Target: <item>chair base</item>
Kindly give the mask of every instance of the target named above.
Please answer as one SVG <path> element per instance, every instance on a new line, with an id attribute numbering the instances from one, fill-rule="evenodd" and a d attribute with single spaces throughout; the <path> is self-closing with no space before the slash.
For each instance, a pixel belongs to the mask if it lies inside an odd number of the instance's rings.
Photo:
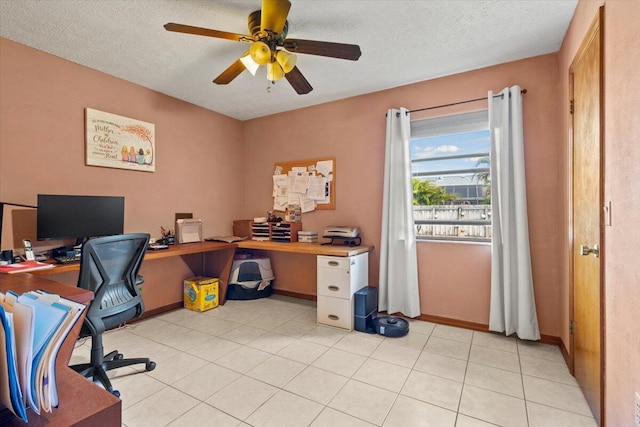
<path id="1" fill-rule="evenodd" d="M 114 389 L 106 373 L 107 371 L 127 366 L 139 364 L 145 364 L 145 371 L 151 371 L 156 368 L 156 364 L 148 358 L 136 358 L 124 359 L 123 355 L 117 351 L 112 351 L 104 357 L 101 363 L 87 363 L 70 366 L 73 370 L 86 378 L 92 378 L 93 382 L 98 382 L 108 391 L 117 397 L 121 397 L 119 391 Z"/>

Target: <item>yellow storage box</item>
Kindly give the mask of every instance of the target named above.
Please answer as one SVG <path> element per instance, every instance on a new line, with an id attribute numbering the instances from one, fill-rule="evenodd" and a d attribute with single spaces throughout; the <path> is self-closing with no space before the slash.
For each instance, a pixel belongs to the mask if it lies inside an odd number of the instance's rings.
<path id="1" fill-rule="evenodd" d="M 203 312 L 217 307 L 219 303 L 219 278 L 214 278 L 197 276 L 191 278 L 185 279 L 183 283 L 184 293 L 183 297 L 184 307 L 196 311 Z"/>

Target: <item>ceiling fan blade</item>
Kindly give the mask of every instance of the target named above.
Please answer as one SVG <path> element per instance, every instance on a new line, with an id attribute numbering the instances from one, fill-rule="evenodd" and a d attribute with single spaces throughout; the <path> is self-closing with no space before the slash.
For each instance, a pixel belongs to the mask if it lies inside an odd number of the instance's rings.
<path id="1" fill-rule="evenodd" d="M 338 43 L 296 39 L 286 39 L 283 43 L 283 47 L 290 52 L 323 56 L 349 60 L 358 60 L 361 55 L 361 51 L 358 45 Z"/>
<path id="2" fill-rule="evenodd" d="M 262 0 L 261 21 L 261 31 L 269 30 L 276 34 L 280 34 L 284 28 L 291 5 L 290 1 L 286 0 Z"/>
<path id="3" fill-rule="evenodd" d="M 224 39 L 243 42 L 253 42 L 253 39 L 247 36 L 239 34 L 204 28 L 174 23 L 168 23 L 163 26 L 168 31 L 177 32 Z"/>
<path id="4" fill-rule="evenodd" d="M 294 67 L 289 73 L 285 74 L 285 77 L 297 93 L 300 95 L 306 94 L 312 91 L 313 89 L 312 87 L 297 67 Z"/>
<path id="5" fill-rule="evenodd" d="M 228 84 L 244 71 L 246 68 L 239 58 L 233 63 L 217 77 L 212 82 L 221 85 Z"/>

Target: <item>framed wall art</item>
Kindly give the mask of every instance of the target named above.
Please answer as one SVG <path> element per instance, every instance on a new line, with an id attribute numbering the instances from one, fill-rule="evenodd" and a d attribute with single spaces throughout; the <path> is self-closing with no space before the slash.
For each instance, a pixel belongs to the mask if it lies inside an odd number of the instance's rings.
<path id="1" fill-rule="evenodd" d="M 150 123 L 89 108 L 86 108 L 85 147 L 86 165 L 125 169 L 149 172 L 155 172 L 155 125 Z"/>

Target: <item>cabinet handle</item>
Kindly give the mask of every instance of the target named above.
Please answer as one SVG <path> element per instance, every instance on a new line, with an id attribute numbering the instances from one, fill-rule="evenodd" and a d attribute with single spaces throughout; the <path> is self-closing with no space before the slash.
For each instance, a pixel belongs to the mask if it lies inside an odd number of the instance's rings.
<path id="1" fill-rule="evenodd" d="M 331 315 L 328 315 L 328 318 L 335 321 L 339 320 L 339 316 L 333 314 L 329 314 Z"/>
<path id="2" fill-rule="evenodd" d="M 328 285 L 328 289 L 332 291 L 339 291 L 340 289 L 339 287 L 334 285 L 330 285 L 329 287 Z"/>
<path id="3" fill-rule="evenodd" d="M 337 266 L 340 264 L 336 261 L 328 261 L 328 265 L 333 266 Z"/>

